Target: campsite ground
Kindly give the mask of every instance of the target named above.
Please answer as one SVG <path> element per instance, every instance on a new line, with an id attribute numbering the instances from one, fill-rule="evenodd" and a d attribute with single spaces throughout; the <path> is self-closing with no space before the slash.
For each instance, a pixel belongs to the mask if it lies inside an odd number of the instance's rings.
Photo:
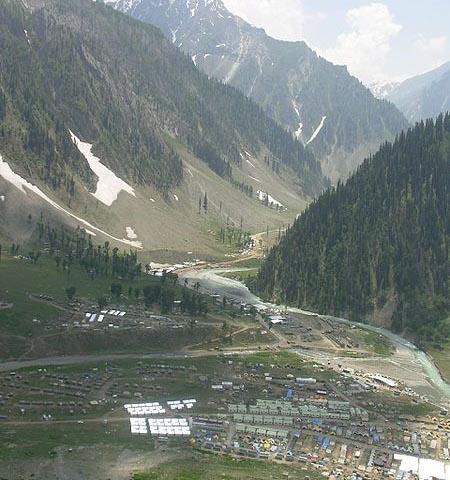
<path id="1" fill-rule="evenodd" d="M 130 435 L 129 415 L 123 407 L 128 402 L 157 401 L 163 403 L 178 398 L 197 398 L 197 404 L 193 411 L 179 414 L 198 419 L 225 417 L 228 423 L 233 421 L 227 407 L 230 403 L 251 404 L 256 398 L 281 399 L 286 394 L 284 383 L 268 385 L 263 372 L 270 371 L 274 378 L 284 378 L 291 383 L 290 376 L 315 377 L 319 385 L 328 385 L 327 390 L 347 391 L 351 381 L 328 369 L 291 353 L 259 351 L 225 356 L 221 353 L 193 358 L 174 358 L 164 357 L 144 360 L 128 359 L 61 366 L 31 367 L 1 374 L 5 404 L 0 407 L 2 434 L 0 438 L 0 479 L 70 480 L 94 479 L 128 480 L 134 474 L 133 480 L 185 480 L 223 478 L 230 480 L 253 479 L 263 480 L 287 478 L 285 472 L 292 478 L 319 478 L 318 470 L 308 471 L 311 467 L 299 462 L 238 459 L 236 455 L 226 456 L 221 452 L 208 454 L 195 449 L 191 439 L 159 441 L 146 435 Z M 356 405 L 370 409 L 374 424 L 386 415 L 396 420 L 389 424 L 397 443 L 403 438 L 403 429 L 395 424 L 401 414 L 412 412 L 418 416 L 430 413 L 429 406 L 414 403 L 406 396 L 399 397 L 389 392 L 375 394 L 367 391 L 349 400 Z M 321 433 L 304 420 L 306 425 L 294 427 L 302 431 L 302 451 L 314 452 L 318 449 L 317 436 Z M 237 439 L 234 426 L 228 433 L 213 435 L 213 441 L 233 445 L 232 438 L 251 447 L 253 441 L 244 435 Z M 214 391 L 210 385 L 226 380 L 246 387 L 238 390 Z M 210 434 L 197 426 L 195 437 L 197 442 L 205 442 Z M 338 459 L 341 444 L 355 442 L 337 438 L 332 457 Z M 298 394 L 307 398 L 316 394 L 314 387 Z M 33 400 L 45 401 L 42 405 L 33 405 Z M 351 451 L 363 448 L 359 444 Z"/>

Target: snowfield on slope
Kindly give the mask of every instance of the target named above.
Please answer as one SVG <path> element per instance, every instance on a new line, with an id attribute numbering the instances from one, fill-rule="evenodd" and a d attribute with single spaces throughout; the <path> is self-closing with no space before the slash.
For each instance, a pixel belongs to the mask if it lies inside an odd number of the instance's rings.
<path id="1" fill-rule="evenodd" d="M 80 152 L 86 159 L 91 169 L 98 178 L 96 190 L 92 195 L 107 206 L 111 206 L 117 199 L 120 192 L 124 191 L 133 196 L 136 196 L 133 188 L 128 184 L 114 174 L 111 170 L 101 163 L 100 159 L 93 155 L 92 150 L 92 145 L 86 142 L 82 142 L 71 130 L 69 130 L 72 140 Z"/>
<path id="2" fill-rule="evenodd" d="M 308 139 L 307 145 L 314 141 L 322 129 L 327 118 L 327 116 L 323 116 L 319 125 L 309 140 Z"/>
<path id="3" fill-rule="evenodd" d="M 285 206 L 269 194 L 258 189 L 257 193 L 257 197 L 260 201 L 264 203 L 267 199 L 267 202 L 270 207 L 271 203 L 273 206 L 277 206 L 282 208 Z"/>
<path id="4" fill-rule="evenodd" d="M 4 161 L 2 156 L 0 154 L 0 176 L 10 183 L 27 196 L 27 190 L 28 190 L 34 193 L 57 210 L 64 213 L 79 222 L 85 227 L 88 227 L 89 230 L 85 230 L 91 235 L 96 235 L 92 231 L 102 234 L 111 239 L 128 245 L 137 248 L 142 248 L 142 244 L 140 242 L 117 238 L 98 228 L 81 218 L 75 215 L 62 207 L 50 198 L 36 186 L 24 179 L 13 171 L 7 162 Z"/>
<path id="5" fill-rule="evenodd" d="M 135 231 L 132 227 L 128 227 L 127 225 L 126 229 L 127 239 L 132 240 L 135 246 L 139 246 L 139 248 L 142 248 L 142 242 L 138 241 L 138 237 Z"/>
<path id="6" fill-rule="evenodd" d="M 136 233 L 134 229 L 130 227 L 126 227 L 127 238 L 132 240 L 136 240 L 138 238 Z"/>
<path id="7" fill-rule="evenodd" d="M 300 141 L 303 131 L 304 124 L 300 121 L 299 124 L 298 128 L 294 133 L 296 139 Z M 299 120 L 300 120 L 301 120 L 300 111 L 300 109 L 296 101 L 294 101 L 292 102 L 294 110 Z"/>
<path id="8" fill-rule="evenodd" d="M 261 183 L 261 181 L 255 177 L 254 177 L 250 175 L 249 174 L 249 178 L 259 183 Z"/>

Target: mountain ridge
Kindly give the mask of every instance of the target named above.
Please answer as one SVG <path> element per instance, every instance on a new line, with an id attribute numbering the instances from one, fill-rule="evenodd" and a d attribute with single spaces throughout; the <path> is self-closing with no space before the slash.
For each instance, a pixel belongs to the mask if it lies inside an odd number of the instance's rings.
<path id="1" fill-rule="evenodd" d="M 408 125 L 401 113 L 391 104 L 376 99 L 360 81 L 350 75 L 345 67 L 333 65 L 319 56 L 303 42 L 287 42 L 274 39 L 268 36 L 263 29 L 254 27 L 228 11 L 222 1 L 174 0 L 141 0 L 132 3 L 112 0 L 108 4 L 138 19 L 158 26 L 170 41 L 190 55 L 195 64 L 209 75 L 236 87 L 259 103 L 268 114 L 304 142 L 308 143 L 322 163 L 323 169 L 334 181 L 349 174 L 371 150 L 376 150 L 382 141 L 389 139 Z M 321 129 L 316 136 L 313 135 L 322 123 Z"/>
<path id="2" fill-rule="evenodd" d="M 301 215 L 264 262 L 254 286 L 265 299 L 282 303 L 293 303 L 302 308 L 361 321 L 382 322 L 397 331 L 406 331 L 426 341 L 446 338 L 444 321 L 450 313 L 448 290 L 450 283 L 450 218 L 448 211 L 450 200 L 450 113 L 433 121 L 422 122 L 398 136 L 394 143 L 385 143 L 375 155 L 367 160 L 347 182 L 325 192 Z"/>
<path id="3" fill-rule="evenodd" d="M 195 237 L 195 230 L 206 230 L 197 213 L 198 197 L 215 188 L 217 211 L 211 207 L 218 221 L 226 221 L 226 211 L 239 224 L 239 209 L 249 228 L 265 228 L 265 218 L 271 224 L 282 224 L 295 216 L 306 200 L 326 187 L 327 183 L 313 154 L 265 114 L 260 107 L 236 90 L 204 75 L 153 26 L 144 24 L 92 0 L 29 0 L 26 6 L 10 0 L 0 0 L 0 153 L 14 173 L 41 190 L 49 198 L 75 215 L 120 240 L 126 227 L 136 231 L 140 214 L 150 225 L 140 225 L 140 242 L 149 237 L 153 246 L 160 227 L 153 233 L 151 226 L 168 216 L 166 238 L 175 238 L 179 249 L 183 244 L 183 231 L 189 231 L 189 242 Z M 93 197 L 100 171 L 135 190 L 135 196 L 120 193 L 111 206 Z M 255 198 L 256 189 L 269 190 L 274 197 L 281 185 L 293 195 L 294 201 L 282 200 L 289 209 L 289 214 L 271 211 Z M 245 151 L 248 151 L 258 175 L 249 173 Z M 189 165 L 194 166 L 203 181 L 198 181 Z M 174 208 L 184 197 L 185 206 Z M 134 223 L 127 223 L 127 210 Z"/>
<path id="4" fill-rule="evenodd" d="M 411 121 L 418 121 L 432 117 L 436 117 L 440 114 L 450 111 L 450 60 L 437 68 L 427 72 L 408 79 L 395 86 L 386 96 L 387 99 L 395 104 L 405 115 Z"/>

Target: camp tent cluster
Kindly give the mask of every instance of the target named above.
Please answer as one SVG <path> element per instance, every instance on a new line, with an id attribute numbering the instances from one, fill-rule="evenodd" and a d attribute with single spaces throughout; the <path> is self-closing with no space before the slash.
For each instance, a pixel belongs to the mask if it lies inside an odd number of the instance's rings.
<path id="1" fill-rule="evenodd" d="M 187 418 L 146 418 L 142 416 L 157 415 L 165 415 L 166 409 L 158 402 L 150 402 L 148 403 L 139 403 L 125 404 L 124 407 L 131 417 L 130 420 L 131 433 L 134 435 L 146 435 L 150 432 L 151 436 L 191 436 L 191 431 Z M 181 410 L 193 408 L 197 401 L 196 399 L 189 399 L 187 400 L 177 400 L 167 401 L 167 409 L 176 412 Z"/>
<path id="2" fill-rule="evenodd" d="M 86 313 L 86 319 L 91 323 L 97 322 L 102 323 L 104 319 L 105 316 L 102 314 L 98 315 L 96 314 Z"/>
<path id="3" fill-rule="evenodd" d="M 166 413 L 166 409 L 158 402 L 153 402 L 149 403 L 139 403 L 127 404 L 123 406 L 128 412 L 131 416 L 149 415 L 153 415 L 162 414 Z M 179 411 L 187 409 L 192 409 L 198 400 L 195 399 L 189 399 L 185 400 L 179 400 L 167 401 L 167 409 L 174 411 Z"/>
<path id="4" fill-rule="evenodd" d="M 168 401 L 167 403 L 170 409 L 173 410 L 178 410 L 189 409 L 193 408 L 194 404 L 196 403 L 196 399 L 187 399 L 189 400 L 177 401 Z"/>
<path id="5" fill-rule="evenodd" d="M 102 323 L 104 320 L 106 315 L 109 315 L 123 317 L 127 314 L 126 313 L 125 311 L 115 310 L 102 310 L 100 314 L 88 312 L 85 315 L 86 319 L 90 322 L 88 323 L 93 323 L 97 321 L 98 323 Z"/>
<path id="6" fill-rule="evenodd" d="M 102 310 L 101 313 L 105 315 L 107 314 L 110 315 L 114 316 L 118 316 L 122 317 L 126 315 L 126 313 L 125 311 L 115 310 Z"/>
<path id="7" fill-rule="evenodd" d="M 151 418 L 153 419 L 148 419 L 148 423 L 150 430 L 150 434 L 153 436 L 191 436 L 191 431 L 187 419 L 167 418 L 159 419 L 155 419 Z"/>
<path id="8" fill-rule="evenodd" d="M 131 416 L 144 415 L 151 415 L 162 414 L 166 413 L 166 411 L 159 402 L 155 402 L 151 403 L 145 403 L 127 404 L 123 406 L 128 412 Z"/>
<path id="9" fill-rule="evenodd" d="M 141 435 L 146 435 L 148 434 L 148 430 L 146 420 L 145 418 L 130 418 L 130 422 L 131 432 L 132 434 Z"/>
<path id="10" fill-rule="evenodd" d="M 143 418 L 130 418 L 130 423 L 131 433 L 134 435 L 146 435 L 150 432 L 150 436 L 190 436 L 191 432 L 189 424 L 187 419 L 167 418 L 159 418 L 157 419 L 153 418 L 149 419 Z"/>

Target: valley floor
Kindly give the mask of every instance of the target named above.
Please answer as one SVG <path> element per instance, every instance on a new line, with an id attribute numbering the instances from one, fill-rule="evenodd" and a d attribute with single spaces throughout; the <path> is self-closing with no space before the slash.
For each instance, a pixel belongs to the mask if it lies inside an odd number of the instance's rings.
<path id="1" fill-rule="evenodd" d="M 389 478 L 388 471 L 399 472 L 398 454 L 414 455 L 419 447 L 423 456 L 445 463 L 447 418 L 439 415 L 439 409 L 407 388 L 421 381 L 406 353 L 386 337 L 358 327 L 299 312 L 278 312 L 285 320 L 282 325 L 270 327 L 270 313 L 261 315 L 233 298 L 235 283 L 225 303 L 220 296 L 208 298 L 209 314 L 191 317 L 176 310 L 163 315 L 157 307 L 144 307 L 141 299 L 126 295 L 108 308 L 127 312 L 121 320 L 108 312 L 104 325 L 86 319 L 86 311 L 96 312 L 95 299 L 109 290 L 110 280 L 87 282 L 83 273 L 75 268 L 69 277 L 44 258 L 36 265 L 7 257 L 0 264 L 0 293 L 5 306 L 1 311 L 3 360 L 0 364 L 1 402 L 0 477 L 10 480 L 21 478 L 77 480 L 107 478 L 114 480 L 183 480 L 223 478 L 230 479 L 322 478 L 323 473 L 365 471 L 368 479 Z M 177 440 L 130 434 L 130 418 L 123 407 L 125 403 L 164 402 L 180 398 L 196 398 L 194 411 L 167 416 L 188 419 L 192 432 L 191 438 Z M 276 240 L 277 231 L 261 235 L 252 250 L 223 259 L 218 265 L 227 277 L 254 271 L 269 243 Z M 206 265 L 181 269 L 179 283 L 200 281 L 200 292 L 208 285 L 194 274 L 207 272 Z M 291 413 L 273 411 L 269 420 L 250 413 L 260 408 L 258 402 L 278 402 Z M 141 289 L 161 280 L 147 276 L 129 285 Z M 77 301 L 72 306 L 65 296 L 67 286 L 77 285 Z M 381 372 L 388 383 L 394 378 L 395 387 L 374 378 Z M 303 409 L 322 407 L 309 418 Z M 315 379 L 313 384 L 298 384 L 298 378 Z M 384 463 L 384 468 L 372 465 L 375 458 Z M 420 448 L 416 432 L 422 432 Z M 345 409 L 336 411 L 334 401 Z"/>
<path id="2" fill-rule="evenodd" d="M 439 459 L 446 444 L 445 418 L 432 419 L 430 415 L 439 415 L 430 404 L 414 401 L 404 393 L 397 395 L 385 388 L 374 390 L 355 389 L 354 379 L 284 351 L 256 351 L 239 354 L 227 350 L 220 354 L 200 353 L 192 357 L 172 356 L 101 360 L 87 357 L 84 363 L 61 365 L 22 368 L 0 374 L 6 396 L 0 411 L 2 417 L 2 434 L 0 438 L 0 476 L 9 480 L 21 478 L 79 480 L 108 478 L 112 480 L 164 480 L 224 478 L 231 480 L 253 478 L 262 480 L 287 478 L 321 478 L 324 472 L 350 472 L 356 468 L 366 472 L 367 478 L 378 479 L 385 470 L 372 467 L 371 458 L 385 459 L 387 469 L 397 470 L 396 452 L 414 452 L 405 432 L 421 431 L 423 455 Z M 130 434 L 130 417 L 123 404 L 150 401 L 162 402 L 187 397 L 198 400 L 191 412 L 163 413 L 164 418 L 187 418 L 192 431 L 191 438 L 170 439 Z M 265 403 L 275 402 L 292 411 L 283 415 L 277 410 L 266 416 L 233 413 L 236 408 L 258 410 Z M 328 392 L 321 400 L 324 418 L 318 423 L 316 416 L 293 414 L 296 409 L 316 408 L 320 388 Z M 295 376 L 315 379 L 316 383 L 299 388 Z M 216 391 L 211 385 L 227 381 L 235 387 Z M 295 392 L 293 399 L 286 399 L 287 388 Z M 268 381 L 265 372 L 270 372 L 274 381 Z M 436 432 L 431 443 L 427 432 Z M 346 452 L 346 461 L 341 461 L 343 448 Z"/>

